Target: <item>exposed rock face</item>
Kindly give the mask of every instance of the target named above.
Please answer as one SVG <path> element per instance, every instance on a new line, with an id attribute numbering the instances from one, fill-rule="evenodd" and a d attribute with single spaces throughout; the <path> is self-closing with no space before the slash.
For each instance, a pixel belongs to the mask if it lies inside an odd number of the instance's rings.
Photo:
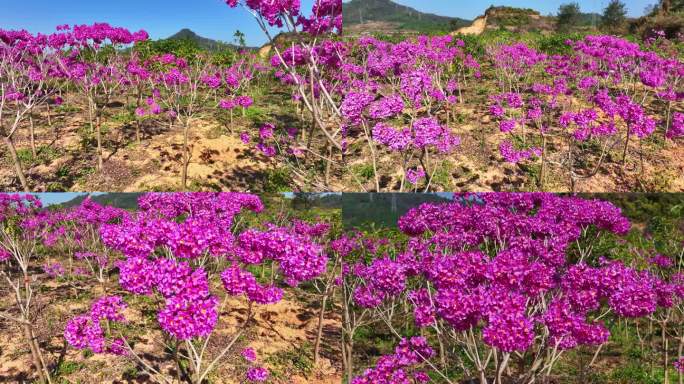
<path id="1" fill-rule="evenodd" d="M 486 29 L 488 16 L 484 15 L 475 19 L 471 26 L 461 28 L 452 33 L 454 35 L 460 34 L 465 35 L 479 35 L 483 33 Z"/>
<path id="2" fill-rule="evenodd" d="M 261 58 L 265 59 L 269 57 L 272 49 L 272 46 L 269 44 L 267 44 L 265 45 L 259 49 L 258 53 Z"/>
<path id="3" fill-rule="evenodd" d="M 493 30 L 504 29 L 513 32 L 540 31 L 543 32 L 553 30 L 553 23 L 551 18 L 543 16 L 537 11 L 532 9 L 528 9 L 509 7 L 491 7 L 486 10 L 485 14 L 477 18 L 472 25 L 458 29 L 451 34 L 455 35 L 459 34 L 466 35 L 479 35 L 488 30 Z"/>

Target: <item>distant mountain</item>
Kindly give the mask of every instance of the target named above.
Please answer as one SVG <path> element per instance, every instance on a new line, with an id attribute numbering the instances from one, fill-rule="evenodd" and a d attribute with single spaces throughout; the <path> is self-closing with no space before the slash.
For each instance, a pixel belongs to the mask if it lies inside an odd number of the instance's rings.
<path id="1" fill-rule="evenodd" d="M 95 194 L 87 195 L 89 194 L 80 195 L 71 200 L 55 206 L 61 208 L 66 208 L 78 206 L 90 195 L 91 200 L 103 206 L 111 206 L 128 210 L 137 209 L 138 205 L 138 198 L 142 193 L 106 193 L 104 194 Z"/>
<path id="2" fill-rule="evenodd" d="M 425 203 L 448 203 L 454 201 L 447 194 L 397 193 L 385 193 L 381 194 L 365 193 L 346 193 L 342 195 L 342 214 L 344 227 L 349 229 L 367 226 L 373 226 L 377 228 L 396 228 L 398 219 L 411 209 Z"/>
<path id="3" fill-rule="evenodd" d="M 328 209 L 341 209 L 342 199 L 342 194 L 338 193 L 293 193 L 291 196 L 291 204 L 294 209 L 307 210 L 316 207 Z"/>
<path id="4" fill-rule="evenodd" d="M 223 42 L 200 36 L 190 29 L 184 28 L 175 34 L 169 37 L 167 40 L 188 40 L 192 41 L 197 44 L 198 47 L 204 49 L 211 51 L 215 51 L 222 50 L 227 48 L 232 49 L 238 49 L 242 48 L 233 44 Z M 253 49 L 249 47 L 245 48 Z"/>
<path id="5" fill-rule="evenodd" d="M 488 8 L 483 15 L 478 18 L 479 24 L 471 25 L 472 21 L 461 18 L 444 16 L 421 12 L 409 7 L 395 3 L 391 0 L 353 0 L 343 4 L 343 13 L 345 29 L 345 33 L 349 35 L 357 35 L 367 33 L 388 34 L 403 33 L 448 33 L 464 28 L 468 30 L 473 29 L 477 30 L 476 34 L 489 30 L 505 29 L 514 32 L 527 32 L 531 31 L 550 32 L 555 30 L 556 19 L 554 15 L 543 16 L 537 11 L 532 9 L 501 6 Z M 578 29 L 585 29 L 600 25 L 601 15 L 596 13 L 582 13 L 579 18 Z"/>
<path id="6" fill-rule="evenodd" d="M 395 3 L 390 0 L 353 0 L 347 3 L 343 3 L 343 22 L 348 34 L 363 30 L 361 26 L 371 24 L 382 24 L 390 30 L 395 29 L 399 31 L 411 31 L 423 33 L 450 31 L 469 24 L 471 21 L 455 17 L 450 17 L 420 12 L 412 8 Z"/>

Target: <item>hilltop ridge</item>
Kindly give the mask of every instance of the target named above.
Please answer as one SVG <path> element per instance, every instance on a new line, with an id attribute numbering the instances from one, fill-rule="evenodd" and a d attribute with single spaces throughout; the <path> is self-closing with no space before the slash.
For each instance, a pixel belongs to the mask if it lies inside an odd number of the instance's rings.
<path id="1" fill-rule="evenodd" d="M 353 0 L 343 4 L 343 19 L 345 27 L 345 34 L 355 34 L 369 30 L 380 32 L 412 31 L 422 33 L 449 31 L 470 24 L 470 20 L 421 12 L 409 7 L 395 3 L 390 0 Z M 374 28 L 368 28 L 370 24 Z"/>

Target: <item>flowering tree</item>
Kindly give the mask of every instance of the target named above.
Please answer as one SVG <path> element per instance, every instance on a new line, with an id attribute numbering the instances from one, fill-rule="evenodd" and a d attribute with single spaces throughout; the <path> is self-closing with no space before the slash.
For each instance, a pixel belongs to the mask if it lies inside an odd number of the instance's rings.
<path id="1" fill-rule="evenodd" d="M 343 43 L 324 39 L 320 39 L 342 31 L 342 0 L 315 0 L 310 16 L 304 15 L 299 0 L 254 1 L 226 0 L 226 4 L 233 8 L 241 5 L 252 14 L 259 26 L 268 38 L 274 54 L 271 59 L 271 66 L 276 69 L 275 75 L 284 84 L 293 88 L 293 99 L 301 102 L 310 113 L 315 126 L 324 136 L 328 144 L 328 154 L 314 154 L 325 159 L 328 163 L 332 163 L 332 149 L 344 152 L 346 147 L 341 138 L 342 130 L 331 127 L 341 116 L 339 97 L 339 72 L 345 47 Z M 291 46 L 285 48 L 270 32 L 271 27 L 284 28 L 293 39 Z M 310 140 L 305 149 L 311 152 Z"/>
<path id="2" fill-rule="evenodd" d="M 46 36 L 34 36 L 25 31 L 10 31 L 0 30 L 0 134 L 13 162 L 15 174 L 19 180 L 24 191 L 28 192 L 30 188 L 17 152 L 14 140 L 18 130 L 36 107 L 46 102 L 51 96 L 54 90 L 48 86 L 48 80 L 50 76 L 60 75 L 55 72 L 56 63 L 54 57 L 48 50 L 48 41 Z M 31 140 L 32 148 L 35 154 L 33 124 L 31 124 Z"/>
<path id="3" fill-rule="evenodd" d="M 148 34 L 143 30 L 133 33 L 123 28 L 113 27 L 105 23 L 96 23 L 92 25 L 60 26 L 57 33 L 50 38 L 62 44 L 63 54 L 60 60 L 61 68 L 76 85 L 88 101 L 87 112 L 87 118 L 92 132 L 94 132 L 97 144 L 97 170 L 103 170 L 103 150 L 102 125 L 105 112 L 114 95 L 122 91 L 123 87 L 129 84 L 126 74 L 128 62 L 119 55 L 119 49 L 148 39 Z"/>
<path id="4" fill-rule="evenodd" d="M 659 124 L 663 125 L 663 134 L 672 140 L 679 136 L 680 124 L 672 119 L 669 106 L 661 123 L 644 108 L 648 101 L 667 100 L 669 104 L 680 99 L 675 89 L 680 77 L 681 62 L 660 56 L 651 50 L 644 50 L 637 44 L 613 36 L 588 36 L 582 40 L 567 43 L 572 49 L 572 54 L 549 57 L 523 44 L 501 45 L 492 55 L 504 93 L 491 96 L 490 115 L 498 122 L 500 131 L 510 138 L 500 142 L 500 152 L 505 161 L 515 163 L 541 159 L 540 186 L 544 188 L 545 170 L 552 164 L 567 171 L 571 190 L 575 189 L 576 180 L 591 178 L 601 170 L 613 150 L 622 145 L 622 164 L 627 161 L 630 142 L 637 138 L 642 149 L 642 141 L 653 135 Z M 579 172 L 576 164 L 592 158 L 595 166 L 583 173 Z M 595 143 L 600 150 L 595 154 L 582 149 Z M 550 142 L 556 148 L 560 143 L 562 147 L 551 154 L 548 150 Z"/>
<path id="5" fill-rule="evenodd" d="M 401 154 L 399 191 L 403 191 L 406 181 L 417 186 L 421 179 L 426 179 L 426 189 L 430 189 L 431 181 L 437 169 L 432 158 L 451 154 L 461 141 L 450 129 L 452 111 L 459 102 L 463 102 L 462 88 L 470 76 L 480 77 L 478 62 L 470 55 L 464 52 L 465 43 L 450 36 L 428 38 L 423 35 L 414 41 L 405 41 L 395 45 L 372 38 L 361 38 L 346 65 L 350 73 L 345 86 L 349 87 L 342 104 L 343 123 L 348 132 L 360 127 L 369 147 L 375 178 L 375 189 L 380 191 L 380 176 L 378 170 L 378 147 Z M 436 115 L 441 109 L 446 113 L 446 123 Z M 396 128 L 392 125 L 408 125 L 408 127 Z"/>
<path id="6" fill-rule="evenodd" d="M 63 209 L 44 212 L 41 219 L 44 228 L 42 245 L 49 248 L 52 252 L 48 255 L 44 268 L 48 274 L 55 275 L 69 279 L 93 279 L 98 283 L 102 293 L 106 293 L 110 274 L 115 267 L 115 261 L 111 251 L 104 247 L 99 234 L 101 226 L 119 221 L 128 216 L 128 212 L 122 209 L 99 205 L 87 197 L 81 204 L 69 209 Z M 59 260 L 54 260 L 52 253 L 59 255 L 67 255 L 68 264 L 64 267 Z"/>
<path id="7" fill-rule="evenodd" d="M 14 307 L 12 311 L 0 312 L 0 317 L 16 324 L 21 327 L 26 345 L 30 351 L 32 363 L 41 382 L 52 383 L 51 374 L 35 334 L 36 305 L 34 265 L 37 261 L 36 249 L 40 243 L 43 230 L 39 209 L 41 205 L 40 201 L 32 195 L 0 195 L 0 275 L 12 293 Z"/>
<path id="8" fill-rule="evenodd" d="M 279 302 L 283 296 L 283 290 L 274 283 L 278 279 L 293 287 L 305 281 L 315 279 L 326 271 L 328 260 L 323 248 L 311 237 L 323 234 L 314 226 L 296 224 L 295 229 L 266 225 L 264 229 L 242 229 L 235 220 L 242 210 L 263 211 L 263 205 L 256 195 L 228 194 L 149 194 L 140 198 L 138 212 L 115 223 L 101 225 L 100 237 L 106 246 L 121 253 L 125 258 L 118 263 L 120 287 L 129 294 L 153 298 L 157 305 L 157 319 L 165 348 L 176 363 L 178 375 L 193 383 L 202 383 L 247 329 L 253 325 L 254 307 Z M 126 355 L 139 364 L 158 382 L 174 383 L 174 378 L 158 367 L 135 348 L 134 339 L 124 333 L 130 320 L 125 316 L 129 304 L 120 296 L 107 295 L 95 300 L 88 313 L 72 318 L 67 324 L 64 335 L 69 344 L 78 349 L 88 349 L 95 353 Z M 249 303 L 246 317 L 236 328 L 228 343 L 223 344 L 220 352 L 211 354 L 208 350 L 216 336 L 212 337 L 229 296 L 245 296 Z M 279 267 L 270 284 L 262 284 L 246 267 L 272 263 Z M 262 381 L 269 375 L 263 367 L 252 366 L 247 372 L 247 380 Z M 243 356 L 252 363 L 257 359 L 251 351 L 243 351 Z M 224 293 L 213 293 L 215 284 L 223 287 Z"/>
<path id="9" fill-rule="evenodd" d="M 440 206 L 427 204 L 412 210 L 399 220 L 399 228 L 410 237 L 404 248 L 366 262 L 364 256 L 345 278 L 354 287 L 353 300 L 348 309 L 358 314 L 371 310 L 399 339 L 403 318 L 400 314 L 406 303 L 410 305 L 414 324 L 440 348 L 434 354 L 441 363 L 432 363 L 430 349 L 409 360 L 383 357 L 376 368 L 367 372 L 355 382 L 390 382 L 413 366 L 425 365 L 449 382 L 444 367 L 458 366 L 468 374 L 472 365 L 481 384 L 490 382 L 490 372 L 496 383 L 501 383 L 507 375 L 527 383 L 549 376 L 565 351 L 585 345 L 600 348 L 611 335 L 603 321 L 608 317 L 634 319 L 655 315 L 659 308 L 669 308 L 682 302 L 681 281 L 669 282 L 656 274 L 629 266 L 620 261 L 593 255 L 593 242 L 605 236 L 624 236 L 631 226 L 615 206 L 603 201 L 539 194 L 485 194 L 462 196 L 457 202 Z M 462 354 L 451 355 L 450 350 L 459 350 Z M 515 374 L 510 366 L 519 367 Z"/>

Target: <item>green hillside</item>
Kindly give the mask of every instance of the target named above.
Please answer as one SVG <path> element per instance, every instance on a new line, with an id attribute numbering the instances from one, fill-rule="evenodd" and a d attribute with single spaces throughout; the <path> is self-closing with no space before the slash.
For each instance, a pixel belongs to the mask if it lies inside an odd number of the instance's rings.
<path id="1" fill-rule="evenodd" d="M 442 16 L 420 12 L 412 8 L 395 3 L 390 0 L 353 0 L 347 3 L 343 3 L 343 19 L 345 27 L 368 23 L 369 22 L 384 22 L 396 24 L 399 29 L 426 33 L 444 31 L 449 31 L 464 26 L 469 25 L 472 21 L 459 18 Z"/>
<path id="2" fill-rule="evenodd" d="M 186 28 L 181 30 L 167 39 L 165 40 L 188 40 L 192 42 L 199 48 L 211 51 L 219 51 L 227 49 L 236 49 L 241 48 L 235 45 L 215 40 L 200 36 L 193 31 Z"/>
<path id="3" fill-rule="evenodd" d="M 64 203 L 57 205 L 58 208 L 79 206 L 89 195 L 91 200 L 103 206 L 112 206 L 125 209 L 136 209 L 138 206 L 137 199 L 143 193 L 106 193 L 104 194 L 89 194 L 80 195 Z"/>
<path id="4" fill-rule="evenodd" d="M 447 194 L 397 193 L 385 193 L 381 194 L 367 193 L 346 193 L 342 195 L 342 204 L 343 224 L 345 228 L 354 228 L 367 226 L 395 228 L 398 220 L 402 216 L 409 210 L 421 204 L 431 202 L 451 202 L 451 195 Z"/>

